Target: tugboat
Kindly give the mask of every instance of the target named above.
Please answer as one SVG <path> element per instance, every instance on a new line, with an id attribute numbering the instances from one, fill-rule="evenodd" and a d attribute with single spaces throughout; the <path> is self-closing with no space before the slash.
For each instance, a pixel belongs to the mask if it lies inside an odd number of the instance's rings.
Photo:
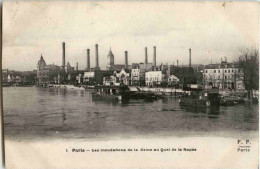
<path id="1" fill-rule="evenodd" d="M 180 106 L 188 107 L 192 107 L 198 109 L 202 109 L 215 107 L 219 107 L 220 105 L 220 100 L 219 93 L 218 89 L 203 89 L 200 85 L 194 84 L 195 85 L 190 84 L 192 85 L 186 85 L 188 86 L 183 89 L 184 91 L 184 92 L 181 96 L 179 102 Z"/>

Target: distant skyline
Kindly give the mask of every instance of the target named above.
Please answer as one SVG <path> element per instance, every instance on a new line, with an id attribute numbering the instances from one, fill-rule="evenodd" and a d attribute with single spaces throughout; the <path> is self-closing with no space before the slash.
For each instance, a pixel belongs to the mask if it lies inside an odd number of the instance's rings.
<path id="1" fill-rule="evenodd" d="M 3 69 L 9 69 L 23 71 L 36 69 L 37 63 L 42 54 L 47 64 L 55 64 L 61 66 L 62 62 L 62 42 L 66 42 L 66 65 L 69 60 L 71 66 L 75 67 L 78 61 L 80 70 L 86 68 L 86 61 L 87 49 L 90 48 L 90 57 L 91 67 L 95 67 L 95 44 L 99 44 L 99 64 L 102 69 L 105 69 L 107 62 L 107 55 L 111 46 L 115 59 L 115 64 L 124 64 L 124 51 L 128 51 L 128 64 L 144 62 L 145 58 L 145 47 L 148 47 L 148 62 L 152 64 L 153 58 L 153 46 L 157 46 L 157 65 L 162 64 L 171 64 L 179 59 L 179 65 L 188 65 L 189 61 L 189 48 L 191 48 L 192 54 L 192 64 L 207 64 L 220 62 L 220 59 L 226 56 L 228 61 L 234 60 L 239 54 L 239 48 L 244 47 L 253 47 L 258 48 L 259 34 L 259 2 L 207 2 L 135 1 L 110 1 L 77 1 L 73 2 L 65 1 L 33 2 L 12 2 L 4 1 L 3 4 Z"/>

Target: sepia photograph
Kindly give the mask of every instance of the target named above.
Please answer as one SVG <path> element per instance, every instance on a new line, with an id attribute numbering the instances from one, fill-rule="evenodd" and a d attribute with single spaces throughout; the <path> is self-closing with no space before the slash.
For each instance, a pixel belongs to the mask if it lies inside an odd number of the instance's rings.
<path id="1" fill-rule="evenodd" d="M 4 162 L 6 168 L 156 168 L 259 168 L 259 13 L 259 2 L 169 1 L 4 1 L 2 12 L 2 103 Z"/>

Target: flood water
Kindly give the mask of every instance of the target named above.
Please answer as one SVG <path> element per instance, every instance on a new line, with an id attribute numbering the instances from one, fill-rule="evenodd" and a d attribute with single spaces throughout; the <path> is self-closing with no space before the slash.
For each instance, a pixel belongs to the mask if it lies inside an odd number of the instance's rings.
<path id="1" fill-rule="evenodd" d="M 251 131 L 258 131 L 258 105 L 252 105 L 246 104 L 229 107 L 222 107 L 218 110 L 196 111 L 192 109 L 188 110 L 179 107 L 178 99 L 172 98 L 166 98 L 150 102 L 139 100 L 131 100 L 125 103 L 117 102 L 110 100 L 92 100 L 91 91 L 67 89 L 26 87 L 3 87 L 3 93 L 5 136 L 11 138 L 27 139 L 58 138 L 74 138 L 105 139 L 115 137 L 122 137 L 126 138 L 141 137 L 192 136 L 206 136 L 210 135 L 231 136 L 235 133 L 239 135 L 242 133 L 248 133 Z"/>

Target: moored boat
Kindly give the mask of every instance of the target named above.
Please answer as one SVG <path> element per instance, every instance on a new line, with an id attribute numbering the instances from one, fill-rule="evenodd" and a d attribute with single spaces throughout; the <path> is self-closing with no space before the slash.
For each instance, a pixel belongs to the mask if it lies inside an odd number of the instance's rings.
<path id="1" fill-rule="evenodd" d="M 189 86 L 184 89 L 184 93 L 181 96 L 179 101 L 180 105 L 180 106 L 184 106 L 198 108 L 204 108 L 215 107 L 219 107 L 220 105 L 220 99 L 218 89 L 204 89 L 199 85 L 187 85 Z"/>
<path id="2" fill-rule="evenodd" d="M 99 86 L 95 86 L 94 91 L 92 95 L 92 98 L 97 99 L 95 98 L 105 99 L 109 99 L 121 101 L 121 100 L 138 99 L 143 99 L 148 101 L 153 100 L 155 100 L 161 98 L 161 97 L 151 92 L 147 92 L 139 91 L 141 90 L 136 87 L 132 86 L 120 85 L 122 86 L 113 86 L 97 85 Z"/>
<path id="3" fill-rule="evenodd" d="M 108 86 L 102 85 L 98 85 L 94 87 L 94 92 L 92 94 L 92 99 L 97 99 L 114 100 L 122 100 L 126 98 L 124 97 L 123 99 L 123 92 L 124 94 L 123 90 L 124 90 L 122 86 Z"/>

